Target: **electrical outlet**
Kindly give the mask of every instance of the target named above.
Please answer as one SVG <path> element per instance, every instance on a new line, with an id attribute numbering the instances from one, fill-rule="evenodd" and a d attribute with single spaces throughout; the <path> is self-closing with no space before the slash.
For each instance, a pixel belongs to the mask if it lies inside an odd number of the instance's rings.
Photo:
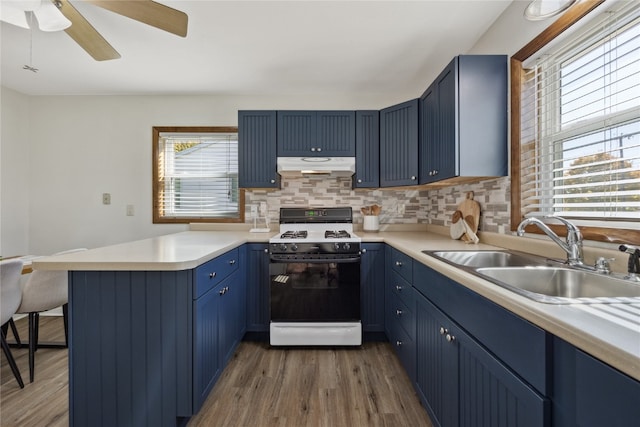
<path id="1" fill-rule="evenodd" d="M 130 204 L 126 206 L 126 215 L 129 216 L 134 216 L 134 205 Z"/>
<path id="2" fill-rule="evenodd" d="M 404 215 L 405 213 L 405 205 L 403 204 L 398 204 L 397 207 L 397 213 L 401 215 Z"/>
<path id="3" fill-rule="evenodd" d="M 253 218 L 257 218 L 258 216 L 258 205 L 254 204 L 250 206 L 251 212 L 251 217 Z"/>
<path id="4" fill-rule="evenodd" d="M 110 193 L 103 193 L 102 196 L 102 202 L 104 205 L 108 205 L 111 204 L 111 197 Z"/>

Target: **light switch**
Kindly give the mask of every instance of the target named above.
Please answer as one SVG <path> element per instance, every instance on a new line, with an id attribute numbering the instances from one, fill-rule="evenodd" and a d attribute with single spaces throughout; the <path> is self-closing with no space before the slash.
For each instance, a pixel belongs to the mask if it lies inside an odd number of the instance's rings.
<path id="1" fill-rule="evenodd" d="M 129 216 L 134 216 L 134 205 L 130 204 L 126 206 L 126 215 Z"/>
<path id="2" fill-rule="evenodd" d="M 104 205 L 108 205 L 111 204 L 111 197 L 110 193 L 103 193 L 102 196 L 102 202 Z"/>

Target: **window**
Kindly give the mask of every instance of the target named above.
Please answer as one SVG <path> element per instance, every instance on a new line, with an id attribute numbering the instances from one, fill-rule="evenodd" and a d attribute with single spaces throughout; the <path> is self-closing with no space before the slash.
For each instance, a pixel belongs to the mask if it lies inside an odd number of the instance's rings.
<path id="1" fill-rule="evenodd" d="M 640 222 L 640 4 L 636 2 L 619 2 L 616 9 L 599 14 L 572 34 L 541 52 L 531 52 L 528 58 L 520 52 L 512 60 L 512 74 L 517 73 L 517 88 L 512 84 L 512 96 L 518 96 L 517 111 L 516 135 L 512 132 L 512 154 L 520 158 L 512 158 L 513 198 L 512 229 L 526 216 L 556 215 L 571 218 L 581 226 L 620 229 L 637 229 Z M 605 232 L 608 240 L 613 233 Z"/>
<path id="2" fill-rule="evenodd" d="M 238 185 L 238 160 L 237 127 L 153 127 L 153 190 L 154 196 L 153 223 L 226 222 L 244 222 L 244 196 Z"/>

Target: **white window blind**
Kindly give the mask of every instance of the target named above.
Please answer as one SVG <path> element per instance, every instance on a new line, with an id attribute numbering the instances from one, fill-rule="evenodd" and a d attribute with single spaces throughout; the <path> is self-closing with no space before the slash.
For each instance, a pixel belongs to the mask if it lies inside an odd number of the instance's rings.
<path id="1" fill-rule="evenodd" d="M 640 2 L 618 2 L 618 10 L 601 14 L 581 29 L 543 55 L 524 64 L 525 73 L 521 90 L 521 205 L 525 216 L 556 215 L 577 219 L 640 221 Z"/>
<path id="2" fill-rule="evenodd" d="M 182 218 L 239 218 L 238 160 L 237 133 L 207 133 L 199 134 L 159 133 L 158 146 L 159 208 L 163 217 Z"/>

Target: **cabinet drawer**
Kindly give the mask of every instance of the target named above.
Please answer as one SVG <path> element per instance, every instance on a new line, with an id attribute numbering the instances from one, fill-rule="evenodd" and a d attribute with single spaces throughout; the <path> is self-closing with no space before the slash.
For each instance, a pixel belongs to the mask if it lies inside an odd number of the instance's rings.
<path id="1" fill-rule="evenodd" d="M 387 306 L 387 317 L 388 321 L 398 324 L 402 327 L 408 336 L 413 340 L 415 335 L 415 308 L 413 304 L 407 303 L 396 295 L 392 293 L 390 302 Z M 406 291 L 411 293 L 411 287 Z M 405 298 L 410 295 L 405 294 Z"/>
<path id="2" fill-rule="evenodd" d="M 411 284 L 404 279 L 401 275 L 394 271 L 389 274 L 391 281 L 389 285 L 391 290 L 391 294 L 396 296 L 402 300 L 406 305 L 411 305 L 413 298 L 413 288 Z"/>
<path id="3" fill-rule="evenodd" d="M 197 299 L 224 279 L 230 274 L 238 269 L 239 254 L 238 249 L 233 249 L 207 262 L 196 268 L 195 273 L 196 274 L 195 283 L 196 289 L 194 293 L 194 299 Z"/>
<path id="4" fill-rule="evenodd" d="M 391 345 L 394 349 L 406 371 L 412 383 L 415 381 L 416 348 L 414 339 L 409 336 L 400 325 L 397 323 L 391 327 L 389 339 Z"/>
<path id="5" fill-rule="evenodd" d="M 392 255 L 389 261 L 392 267 L 393 271 L 397 272 L 400 275 L 410 284 L 413 282 L 413 259 L 409 256 L 391 247 L 391 253 Z"/>

